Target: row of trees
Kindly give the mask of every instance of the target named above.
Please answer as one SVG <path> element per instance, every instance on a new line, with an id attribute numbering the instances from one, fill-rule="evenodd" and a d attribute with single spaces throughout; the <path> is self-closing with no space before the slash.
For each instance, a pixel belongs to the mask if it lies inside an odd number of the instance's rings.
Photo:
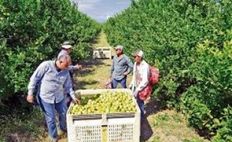
<path id="1" fill-rule="evenodd" d="M 232 141 L 232 0 L 219 0 L 221 1 L 209 0 L 200 1 L 192 0 L 142 0 L 133 3 L 131 7 L 108 21 L 103 28 L 107 34 L 110 44 L 115 45 L 120 43 L 125 46 L 127 52 L 130 53 L 134 50 L 141 49 L 145 52 L 145 59 L 152 65 L 158 66 L 161 73 L 161 79 L 159 83 L 155 88 L 153 96 L 160 100 L 169 107 L 174 107 L 186 114 L 190 124 L 199 130 L 206 132 L 209 136 L 213 136 L 214 141 L 223 142 Z"/>
<path id="2" fill-rule="evenodd" d="M 37 66 L 39 64 L 46 59 L 51 59 L 55 58 L 60 49 L 60 44 L 67 40 L 74 42 L 74 59 L 76 60 L 87 57 L 89 53 L 90 44 L 100 31 L 100 26 L 95 21 L 91 20 L 86 16 L 77 11 L 76 7 L 68 0 L 9 0 L 0 0 L 0 60 L 1 58 L 0 67 L 0 100 L 18 93 L 25 93 L 28 81 L 30 76 Z"/>

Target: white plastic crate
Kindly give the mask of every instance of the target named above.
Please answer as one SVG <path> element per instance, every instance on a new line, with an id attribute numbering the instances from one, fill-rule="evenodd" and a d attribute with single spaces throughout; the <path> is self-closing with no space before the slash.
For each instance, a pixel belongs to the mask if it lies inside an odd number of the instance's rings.
<path id="1" fill-rule="evenodd" d="M 98 48 L 94 48 L 93 51 L 93 57 L 94 59 L 98 58 L 103 59 L 111 59 L 111 55 L 112 57 L 111 52 L 111 48 L 109 47 L 96 47 Z"/>
<path id="2" fill-rule="evenodd" d="M 124 112 L 126 113 L 99 114 L 75 115 L 71 115 L 70 112 L 70 107 L 67 114 L 67 121 L 68 137 L 68 141 L 71 142 L 139 142 L 140 138 L 140 110 L 136 102 L 136 101 L 132 96 L 133 100 L 133 101 L 136 105 L 136 110 L 138 110 L 134 113 L 129 112 L 129 113 Z M 81 95 L 81 96 L 85 95 L 100 94 L 105 92 L 112 91 L 127 92 L 132 95 L 132 94 L 131 90 L 127 89 L 97 89 L 95 90 L 77 90 L 76 94 L 77 93 Z M 73 105 L 72 103 L 71 106 Z"/>

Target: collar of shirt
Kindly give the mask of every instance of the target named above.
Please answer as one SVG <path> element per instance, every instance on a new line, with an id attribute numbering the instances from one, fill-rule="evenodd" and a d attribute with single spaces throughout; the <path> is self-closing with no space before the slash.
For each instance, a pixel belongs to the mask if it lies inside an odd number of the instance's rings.
<path id="1" fill-rule="evenodd" d="M 57 59 L 56 61 L 53 62 L 55 63 L 53 63 L 57 72 L 60 72 L 62 70 L 60 69 L 59 69 L 56 63 Z"/>
<path id="2" fill-rule="evenodd" d="M 119 62 L 124 58 L 124 55 L 123 54 L 119 56 L 116 55 L 116 61 Z"/>
<path id="3" fill-rule="evenodd" d="M 56 65 L 56 61 L 52 61 L 52 68 L 55 72 L 56 70 L 56 73 L 60 73 L 65 71 L 67 70 L 62 70 L 57 67 Z"/>

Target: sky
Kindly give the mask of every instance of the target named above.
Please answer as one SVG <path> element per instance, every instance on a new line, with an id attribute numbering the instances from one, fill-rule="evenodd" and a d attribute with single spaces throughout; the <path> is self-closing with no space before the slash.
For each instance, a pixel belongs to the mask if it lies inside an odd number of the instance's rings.
<path id="1" fill-rule="evenodd" d="M 97 22 L 102 23 L 106 22 L 106 20 L 110 17 L 114 16 L 115 14 L 119 13 L 130 6 L 131 2 L 131 0 L 71 0 L 78 5 L 78 10 L 83 13 L 84 13 L 93 19 L 95 19 Z"/>

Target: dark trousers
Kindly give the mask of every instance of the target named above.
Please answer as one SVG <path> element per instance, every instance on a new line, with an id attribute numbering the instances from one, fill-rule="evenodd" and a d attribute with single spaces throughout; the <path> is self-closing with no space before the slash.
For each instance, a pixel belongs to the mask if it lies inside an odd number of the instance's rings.
<path id="1" fill-rule="evenodd" d="M 137 95 L 136 100 L 141 112 L 141 120 L 145 119 L 144 118 L 144 114 L 145 108 L 144 109 L 145 105 L 144 107 L 144 101 L 139 98 L 139 95 L 138 97 Z"/>
<path id="2" fill-rule="evenodd" d="M 118 83 L 120 83 L 123 88 L 127 88 L 126 83 L 126 79 L 128 78 L 124 77 L 123 79 L 119 80 L 113 79 L 112 82 L 111 86 L 112 84 L 112 89 L 118 88 L 117 87 Z"/>

